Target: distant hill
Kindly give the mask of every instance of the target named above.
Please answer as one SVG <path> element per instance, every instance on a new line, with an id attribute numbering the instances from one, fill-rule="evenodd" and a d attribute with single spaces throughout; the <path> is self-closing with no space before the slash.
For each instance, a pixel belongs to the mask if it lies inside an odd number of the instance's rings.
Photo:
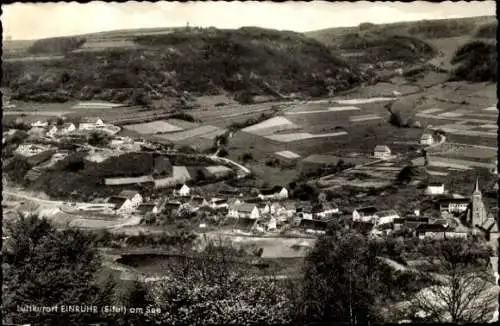
<path id="1" fill-rule="evenodd" d="M 336 56 L 322 43 L 298 33 L 249 27 L 236 30 L 203 29 L 199 28 L 162 30 L 108 32 L 71 37 L 39 40 L 29 45 L 27 53 L 45 56 L 42 61 L 22 60 L 4 60 L 4 86 L 12 88 L 12 99 L 44 101 L 75 99 L 83 100 L 94 99 L 121 101 L 136 97 L 137 93 L 149 93 L 149 89 L 154 89 L 155 96 L 185 91 L 198 95 L 212 94 L 227 91 L 234 93 L 269 94 L 283 94 L 298 93 L 307 96 L 323 96 L 330 92 L 350 89 L 362 81 L 361 73 Z"/>
<path id="2" fill-rule="evenodd" d="M 420 60 L 427 60 L 438 55 L 446 57 L 447 61 L 451 60 L 451 54 L 470 39 L 479 37 L 496 38 L 496 18 L 492 16 L 436 20 L 427 20 L 376 25 L 367 22 L 355 27 L 333 28 L 309 32 L 305 34 L 316 39 L 335 50 L 349 62 L 372 63 L 383 61 L 397 60 L 410 63 Z M 448 48 L 448 39 L 452 39 L 453 49 Z"/>

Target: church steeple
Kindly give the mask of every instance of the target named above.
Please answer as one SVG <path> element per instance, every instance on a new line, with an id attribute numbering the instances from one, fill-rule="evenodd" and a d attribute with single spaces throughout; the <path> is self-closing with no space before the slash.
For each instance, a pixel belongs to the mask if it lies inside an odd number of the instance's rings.
<path id="1" fill-rule="evenodd" d="M 474 195 L 476 195 L 481 196 L 481 192 L 479 188 L 478 178 L 476 178 L 476 182 L 475 187 L 473 194 Z"/>

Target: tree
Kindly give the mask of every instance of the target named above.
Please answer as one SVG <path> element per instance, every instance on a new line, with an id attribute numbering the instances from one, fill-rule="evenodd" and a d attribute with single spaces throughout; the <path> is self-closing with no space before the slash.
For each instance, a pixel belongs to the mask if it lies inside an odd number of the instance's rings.
<path id="1" fill-rule="evenodd" d="M 100 131 L 94 131 L 89 134 L 88 141 L 88 143 L 93 146 L 100 146 L 102 147 L 108 145 L 111 140 L 111 138 L 106 132 Z"/>
<path id="2" fill-rule="evenodd" d="M 102 275 L 101 264 L 97 249 L 93 246 L 93 239 L 81 231 L 70 229 L 59 231 L 44 219 L 40 219 L 36 216 L 20 217 L 16 220 L 7 222 L 6 233 L 9 237 L 3 247 L 3 276 L 2 313 L 5 323 L 74 324 L 78 322 L 89 322 L 103 320 L 99 314 L 87 313 L 48 313 L 38 312 L 24 313 L 18 310 L 18 307 L 33 305 L 40 307 L 52 307 L 56 305 L 97 305 L 110 304 L 114 283 L 108 278 L 98 279 L 97 275 Z"/>
<path id="3" fill-rule="evenodd" d="M 280 285 L 278 281 L 251 277 L 249 264 L 245 262 L 245 257 L 239 252 L 231 248 L 224 247 L 210 243 L 201 255 L 192 256 L 184 255 L 176 260 L 175 264 L 169 265 L 169 280 L 162 282 L 150 289 L 150 296 L 157 306 L 161 308 L 161 314 L 154 317 L 157 322 L 168 324 L 234 324 L 247 325 L 257 323 L 272 324 L 289 322 L 289 302 L 286 295 L 286 289 Z"/>
<path id="4" fill-rule="evenodd" d="M 337 323 L 366 323 L 378 320 L 378 307 L 385 299 L 383 290 L 384 286 L 380 281 L 382 271 L 380 262 L 376 258 L 376 248 L 370 244 L 366 238 L 354 231 L 338 227 L 327 235 L 319 239 L 314 248 L 305 259 L 303 286 L 301 290 L 301 302 L 297 303 L 296 318 L 300 321 Z"/>
<path id="5" fill-rule="evenodd" d="M 489 258 L 491 254 L 490 249 L 483 246 L 473 239 L 451 239 L 442 241 L 424 243 L 420 250 L 427 258 L 438 274 L 432 274 L 440 277 L 434 277 L 435 281 L 433 285 L 426 288 L 419 292 L 412 301 L 413 312 L 423 311 L 426 320 L 437 322 L 470 323 L 486 322 L 490 320 L 495 310 L 498 298 L 495 292 L 493 276 L 488 267 Z"/>

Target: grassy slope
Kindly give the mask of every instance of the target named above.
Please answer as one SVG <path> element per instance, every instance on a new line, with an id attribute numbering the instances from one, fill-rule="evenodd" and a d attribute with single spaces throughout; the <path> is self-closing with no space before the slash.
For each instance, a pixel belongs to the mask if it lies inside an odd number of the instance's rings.
<path id="1" fill-rule="evenodd" d="M 56 96 L 71 99 L 99 99 L 121 101 L 134 96 L 134 91 L 149 92 L 152 84 L 161 97 L 169 92 L 168 88 L 173 88 L 177 91 L 190 91 L 198 95 L 219 93 L 223 90 L 231 92 L 249 92 L 257 94 L 269 94 L 277 91 L 284 94 L 296 92 L 311 96 L 323 96 L 332 88 L 339 90 L 350 88 L 360 82 L 360 73 L 335 56 L 320 42 L 297 33 L 253 28 L 242 28 L 237 30 L 195 29 L 180 29 L 172 33 L 148 34 L 114 37 L 140 45 L 140 49 L 121 48 L 110 51 L 96 51 L 79 53 L 69 52 L 62 61 L 29 62 L 4 62 L 4 85 L 13 89 L 13 98 L 48 101 Z M 27 52 L 42 49 L 46 56 L 47 50 L 54 49 L 53 55 L 78 47 L 82 43 L 59 38 L 35 42 Z M 109 42 L 110 38 L 103 37 L 103 42 Z M 56 44 L 58 40 L 66 46 Z M 93 36 L 94 43 L 99 39 Z"/>

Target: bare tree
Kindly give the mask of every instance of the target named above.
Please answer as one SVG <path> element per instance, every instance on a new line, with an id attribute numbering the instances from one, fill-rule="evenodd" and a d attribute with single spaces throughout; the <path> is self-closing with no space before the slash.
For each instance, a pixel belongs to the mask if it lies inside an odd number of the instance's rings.
<path id="1" fill-rule="evenodd" d="M 429 321 L 442 322 L 467 323 L 486 322 L 491 318 L 497 303 L 497 294 L 495 290 L 493 276 L 488 266 L 489 254 L 488 250 L 469 240 L 452 239 L 438 242 L 425 246 L 424 251 L 428 255 L 429 259 L 436 268 L 437 273 L 427 273 L 435 279 L 435 284 L 420 291 L 412 301 L 413 307 L 413 312 L 423 312 L 423 318 Z"/>

